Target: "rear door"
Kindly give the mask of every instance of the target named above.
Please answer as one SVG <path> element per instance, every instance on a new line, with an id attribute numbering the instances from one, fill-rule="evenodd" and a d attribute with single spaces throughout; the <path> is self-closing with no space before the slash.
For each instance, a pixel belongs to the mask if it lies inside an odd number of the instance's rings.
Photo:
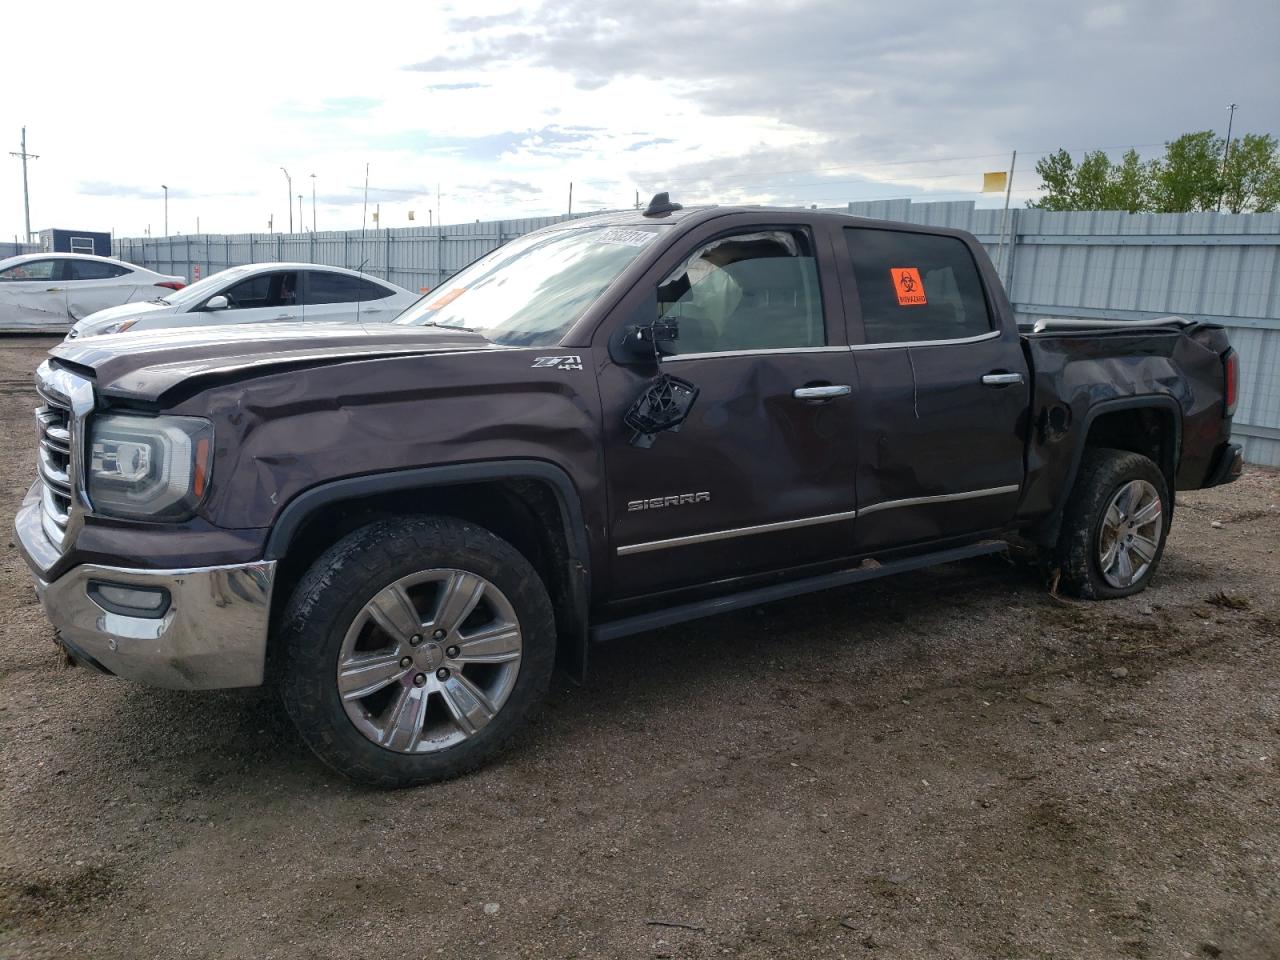
<path id="1" fill-rule="evenodd" d="M 123 265 L 91 259 L 68 258 L 63 260 L 63 283 L 67 311 L 73 322 L 105 308 L 127 303 L 139 296 L 140 290 L 133 271 Z M 162 291 L 156 290 L 154 296 Z"/>
<path id="2" fill-rule="evenodd" d="M 376 322 L 389 321 L 399 312 L 389 300 L 395 295 L 393 291 L 369 279 L 331 271 L 310 270 L 302 272 L 302 293 L 304 309 L 301 313 L 307 320 L 328 321 L 346 321 L 358 318 Z"/>
<path id="3" fill-rule="evenodd" d="M 623 598 L 831 560 L 852 550 L 854 444 L 853 365 L 844 337 L 838 287 L 834 280 L 829 239 L 802 218 L 781 215 L 764 224 L 740 215 L 711 221 L 667 252 L 615 311 L 597 337 L 598 379 L 601 393 L 612 548 L 612 597 Z M 659 433 L 651 446 L 638 445 L 623 418 L 657 373 L 652 362 L 615 362 L 604 343 L 623 319 L 632 324 L 657 293 L 656 313 L 679 323 L 679 337 L 660 369 L 700 390 L 689 416 L 678 432 Z"/>
<path id="4" fill-rule="evenodd" d="M 861 226 L 839 228 L 836 240 L 858 386 L 857 544 L 860 551 L 973 534 L 1001 527 L 1013 517 L 1024 474 L 1023 454 L 1029 393 L 1028 372 L 1015 325 L 1000 326 L 993 306 L 995 277 L 983 277 L 969 244 L 959 236 Z"/>

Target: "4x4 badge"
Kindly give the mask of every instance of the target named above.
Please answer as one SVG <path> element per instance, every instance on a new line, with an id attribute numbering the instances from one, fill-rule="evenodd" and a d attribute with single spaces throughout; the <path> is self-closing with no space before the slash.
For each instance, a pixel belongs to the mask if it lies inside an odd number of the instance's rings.
<path id="1" fill-rule="evenodd" d="M 575 355 L 568 356 L 550 356 L 536 357 L 532 365 L 533 368 L 553 368 L 563 370 L 583 370 L 582 357 Z"/>

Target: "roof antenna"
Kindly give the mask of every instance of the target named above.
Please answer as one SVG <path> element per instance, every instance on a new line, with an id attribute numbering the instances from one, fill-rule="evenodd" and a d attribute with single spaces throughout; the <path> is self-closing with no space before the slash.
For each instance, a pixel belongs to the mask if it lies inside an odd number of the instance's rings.
<path id="1" fill-rule="evenodd" d="M 643 213 L 644 217 L 662 217 L 682 209 L 682 204 L 670 202 L 669 193 L 664 191 L 655 194 Z"/>

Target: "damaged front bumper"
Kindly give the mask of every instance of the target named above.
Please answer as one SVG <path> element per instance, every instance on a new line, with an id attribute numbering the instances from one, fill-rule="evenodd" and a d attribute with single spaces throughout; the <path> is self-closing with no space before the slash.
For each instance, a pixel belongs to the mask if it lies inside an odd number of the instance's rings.
<path id="1" fill-rule="evenodd" d="M 51 581 L 44 578 L 50 546 L 41 528 L 39 498 L 29 495 L 14 523 L 22 550 L 35 579 L 37 594 L 65 649 L 79 662 L 99 671 L 151 685 L 174 689 L 205 689 L 261 685 L 263 679 L 275 561 L 182 569 L 153 570 L 90 564 L 77 565 Z"/>

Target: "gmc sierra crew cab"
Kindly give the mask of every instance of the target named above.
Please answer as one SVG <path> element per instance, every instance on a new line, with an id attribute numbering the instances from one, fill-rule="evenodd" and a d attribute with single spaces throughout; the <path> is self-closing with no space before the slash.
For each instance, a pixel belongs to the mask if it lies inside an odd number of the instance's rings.
<path id="1" fill-rule="evenodd" d="M 1222 328 L 1175 318 L 1138 322 L 1047 320 L 1021 330 L 984 249 L 967 233 L 814 211 L 680 207 L 660 193 L 646 210 L 562 222 L 511 241 L 463 270 L 389 324 L 243 326 L 111 335 L 57 345 L 37 373 L 38 476 L 15 522 L 46 613 L 70 657 L 99 671 L 159 686 L 190 689 L 277 684 L 304 739 L 330 766 L 359 781 L 392 787 L 438 780 L 485 762 L 511 737 L 544 695 L 555 663 L 582 677 L 591 644 L 770 600 L 1030 544 L 1065 590 L 1096 600 L 1142 591 L 1158 568 L 1178 491 L 1227 483 L 1241 473 L 1241 450 L 1230 441 L 1239 367 Z"/>

